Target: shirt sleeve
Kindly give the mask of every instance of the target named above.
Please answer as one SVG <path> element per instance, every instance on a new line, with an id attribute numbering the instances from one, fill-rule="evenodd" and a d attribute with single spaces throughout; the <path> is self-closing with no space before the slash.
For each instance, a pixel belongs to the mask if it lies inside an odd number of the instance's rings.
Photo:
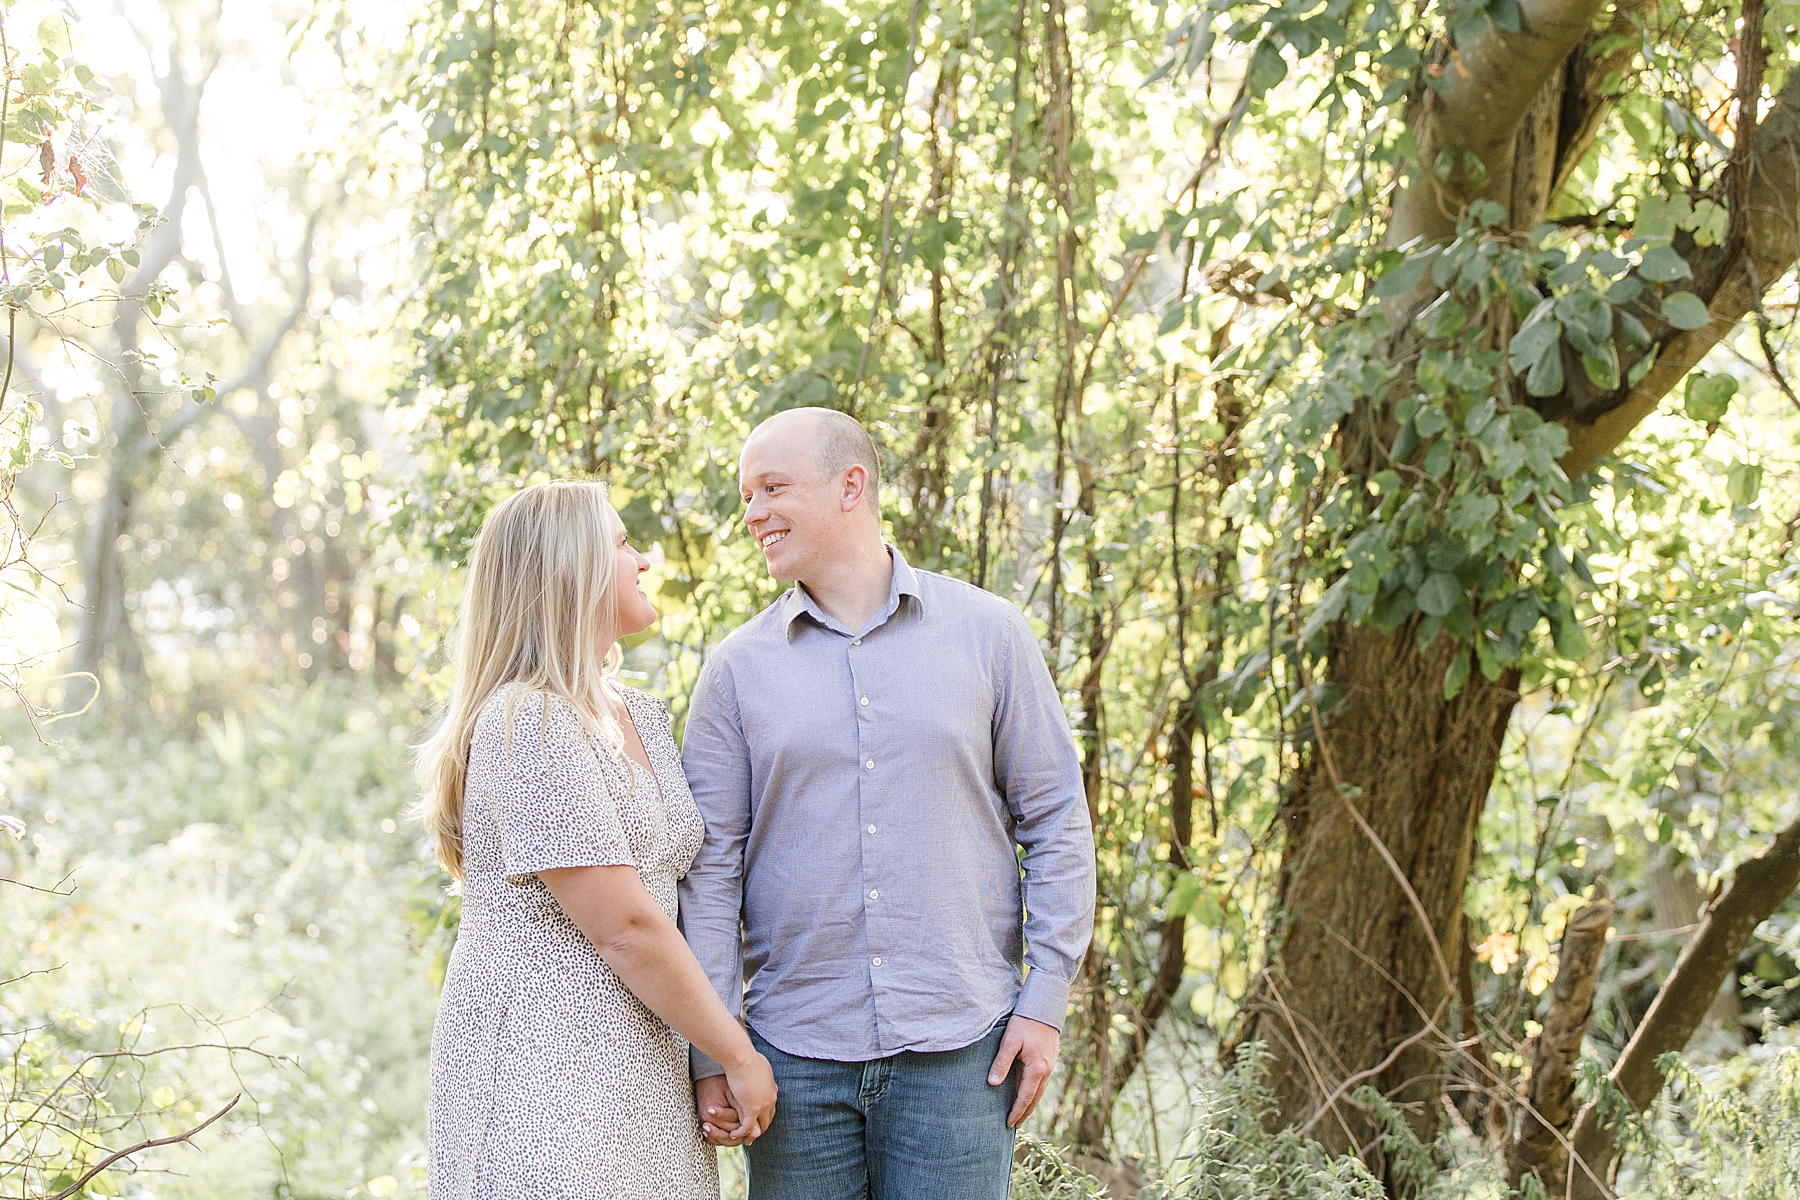
<path id="1" fill-rule="evenodd" d="M 502 863 L 508 881 L 517 884 L 529 882 L 536 872 L 564 867 L 636 865 L 624 830 L 617 797 L 606 778 L 593 744 L 569 702 L 543 693 L 525 693 L 513 706 L 510 737 L 502 724 L 492 737 L 491 802 L 501 843 Z"/>
<path id="2" fill-rule="evenodd" d="M 1078 759 L 1061 700 L 1025 616 L 1011 609 L 1001 653 L 994 734 L 994 765 L 997 785 L 1016 823 L 1015 839 L 1025 852 L 1022 861 L 1027 975 L 1013 1012 L 1062 1029 L 1065 1020 L 1071 984 L 1087 951 L 1093 929 L 1096 887 L 1094 839 Z"/>
<path id="3" fill-rule="evenodd" d="M 729 674 L 714 655 L 704 664 L 690 703 L 683 739 L 682 756 L 684 771 L 705 829 L 702 847 L 680 886 L 679 926 L 726 1010 L 736 1017 L 741 1013 L 743 990 L 742 920 L 745 850 L 751 823 L 751 762 Z M 724 1073 L 721 1065 L 695 1048 L 690 1048 L 690 1066 L 695 1080 Z"/>

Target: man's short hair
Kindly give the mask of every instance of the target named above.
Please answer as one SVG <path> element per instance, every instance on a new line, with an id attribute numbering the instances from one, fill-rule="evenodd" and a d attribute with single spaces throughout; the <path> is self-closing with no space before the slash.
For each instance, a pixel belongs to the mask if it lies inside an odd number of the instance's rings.
<path id="1" fill-rule="evenodd" d="M 872 437 L 860 423 L 848 414 L 833 409 L 817 408 L 812 410 L 818 422 L 818 435 L 815 447 L 816 463 L 823 476 L 832 476 L 854 465 L 864 466 L 868 476 L 868 488 L 873 508 L 879 509 L 880 460 Z"/>

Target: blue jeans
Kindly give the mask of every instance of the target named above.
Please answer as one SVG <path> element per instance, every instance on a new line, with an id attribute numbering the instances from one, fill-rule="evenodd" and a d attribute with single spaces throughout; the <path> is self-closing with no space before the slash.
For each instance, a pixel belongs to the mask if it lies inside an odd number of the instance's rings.
<path id="1" fill-rule="evenodd" d="M 750 1200 L 1003 1200 L 1009 1195 L 1014 1135 L 1005 1122 L 1018 1090 L 1017 1064 L 1005 1084 L 990 1087 L 986 1078 L 1005 1031 L 1004 1021 L 970 1047 L 941 1053 L 906 1052 L 865 1063 L 845 1063 L 787 1055 L 750 1030 L 754 1046 L 770 1060 L 780 1093 L 771 1129 L 747 1149 Z"/>

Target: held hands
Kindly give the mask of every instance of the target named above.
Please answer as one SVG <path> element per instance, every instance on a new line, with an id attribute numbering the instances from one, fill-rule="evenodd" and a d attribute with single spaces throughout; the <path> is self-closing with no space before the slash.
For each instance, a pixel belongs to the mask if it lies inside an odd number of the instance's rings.
<path id="1" fill-rule="evenodd" d="M 1015 1015 L 1010 1018 L 998 1053 L 990 1069 L 987 1082 L 991 1087 L 1004 1084 L 1016 1060 L 1021 1067 L 1021 1078 L 1016 1100 L 1007 1118 L 1007 1127 L 1016 1129 L 1034 1110 L 1043 1094 L 1059 1054 L 1060 1032 L 1054 1027 L 1024 1016 Z"/>
<path id="2" fill-rule="evenodd" d="M 697 1110 L 706 1139 L 715 1146 L 738 1146 L 753 1143 L 769 1126 L 773 1118 L 777 1089 L 767 1059 L 755 1053 L 743 1065 L 724 1074 L 702 1078 L 694 1083 Z M 1052 1026 L 1017 1014 L 1010 1019 L 999 1050 L 987 1076 L 990 1087 L 1004 1084 L 1016 1061 L 1022 1070 L 1018 1093 L 1007 1119 L 1008 1128 L 1016 1128 L 1032 1113 L 1042 1097 L 1060 1052 L 1060 1033 Z"/>
<path id="3" fill-rule="evenodd" d="M 754 1052 L 751 1057 L 737 1068 L 727 1068 L 727 1074 L 698 1079 L 694 1085 L 697 1109 L 707 1141 L 716 1146 L 735 1146 L 752 1144 L 772 1123 L 776 1101 L 777 1089 L 767 1058 Z"/>

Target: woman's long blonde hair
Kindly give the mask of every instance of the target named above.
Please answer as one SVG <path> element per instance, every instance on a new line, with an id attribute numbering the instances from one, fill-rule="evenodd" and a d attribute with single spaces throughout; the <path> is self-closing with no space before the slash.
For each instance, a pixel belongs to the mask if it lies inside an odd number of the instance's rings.
<path id="1" fill-rule="evenodd" d="M 621 749 L 622 734 L 605 699 L 604 681 L 618 666 L 615 619 L 617 554 L 608 518 L 612 511 L 604 483 L 570 481 L 533 484 L 505 499 L 488 515 L 474 545 L 458 624 L 452 693 L 440 728 L 420 748 L 417 767 L 423 793 L 416 812 L 435 839 L 438 861 L 458 881 L 463 876 L 463 797 L 472 734 L 484 706 L 498 688 L 511 683 L 571 702 L 589 729 Z M 513 706 L 509 697 L 506 725 L 509 746 Z M 598 651 L 606 642 L 613 646 L 603 661 Z"/>

